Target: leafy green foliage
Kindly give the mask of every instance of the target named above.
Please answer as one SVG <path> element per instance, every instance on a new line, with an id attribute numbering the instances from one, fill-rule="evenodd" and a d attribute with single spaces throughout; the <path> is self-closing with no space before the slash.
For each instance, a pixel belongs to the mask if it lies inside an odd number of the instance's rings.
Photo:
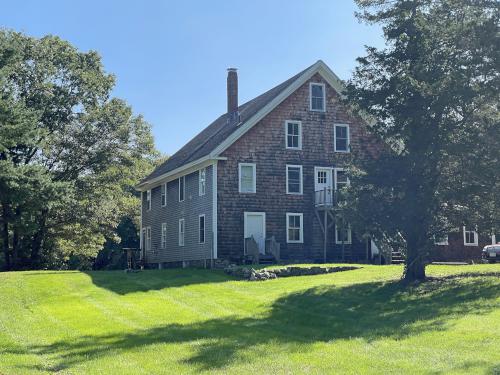
<path id="1" fill-rule="evenodd" d="M 406 248 L 406 265 L 405 274 L 408 279 L 420 279 L 425 277 L 425 260 L 433 245 L 433 239 L 460 225 L 479 226 L 479 231 L 488 232 L 499 227 L 500 167 L 498 151 L 500 147 L 498 103 L 500 82 L 499 65 L 499 6 L 497 1 L 441 0 L 414 0 L 410 1 L 358 0 L 361 11 L 359 17 L 368 22 L 382 25 L 386 43 L 383 49 L 368 47 L 366 56 L 358 59 L 358 66 L 347 90 L 347 102 L 352 104 L 372 121 L 369 130 L 385 142 L 386 147 L 376 161 L 362 160 L 358 158 L 354 161 L 350 206 L 345 213 L 351 221 L 378 238 L 391 239 L 402 238 Z"/>
<path id="2" fill-rule="evenodd" d="M 136 216 L 139 200 L 132 186 L 151 169 L 159 155 L 154 149 L 150 127 L 141 116 L 134 116 L 131 109 L 123 100 L 109 97 L 114 84 L 114 77 L 104 71 L 99 55 L 95 52 L 80 52 L 68 43 L 54 36 L 48 36 L 38 39 L 10 31 L 0 31 L 0 205 L 1 242 L 7 268 L 66 267 L 70 258 L 93 259 L 108 238 L 116 238 L 115 229 L 125 215 Z"/>

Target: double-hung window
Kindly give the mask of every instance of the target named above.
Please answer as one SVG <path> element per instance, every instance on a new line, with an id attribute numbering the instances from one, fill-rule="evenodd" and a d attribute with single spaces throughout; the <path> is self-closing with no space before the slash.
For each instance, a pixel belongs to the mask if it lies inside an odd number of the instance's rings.
<path id="1" fill-rule="evenodd" d="M 146 208 L 148 211 L 151 210 L 151 190 L 147 190 L 146 195 Z"/>
<path id="2" fill-rule="evenodd" d="M 199 216 L 199 244 L 204 244 L 205 242 L 205 216 L 204 214 Z"/>
<path id="3" fill-rule="evenodd" d="M 206 192 L 206 168 L 202 168 L 204 169 L 199 170 L 199 196 L 204 196 Z"/>
<path id="4" fill-rule="evenodd" d="M 335 240 L 336 244 L 351 244 L 352 242 L 352 236 L 350 227 L 347 223 L 343 223 L 341 222 L 336 224 L 335 236 Z"/>
<path id="5" fill-rule="evenodd" d="M 324 112 L 325 110 L 325 85 L 322 83 L 311 83 L 310 86 L 310 109 L 311 111 L 315 111 Z"/>
<path id="6" fill-rule="evenodd" d="M 163 222 L 161 225 L 161 247 L 162 249 L 166 249 L 167 235 L 167 223 Z"/>
<path id="7" fill-rule="evenodd" d="M 146 232 L 145 247 L 146 251 L 151 251 L 151 227 L 147 226 L 149 227 L 146 227 Z"/>
<path id="8" fill-rule="evenodd" d="M 164 207 L 167 205 L 167 183 L 165 183 L 161 185 L 161 206 Z"/>
<path id="9" fill-rule="evenodd" d="M 286 194 L 303 194 L 302 171 L 302 166 L 298 165 L 286 165 Z"/>
<path id="10" fill-rule="evenodd" d="M 256 165 L 252 163 L 239 163 L 239 193 L 256 193 Z"/>
<path id="11" fill-rule="evenodd" d="M 350 138 L 349 125 L 345 124 L 334 124 L 334 152 L 349 152 L 350 146 Z"/>
<path id="12" fill-rule="evenodd" d="M 286 213 L 287 229 L 287 243 L 303 243 L 303 213 Z"/>
<path id="13" fill-rule="evenodd" d="M 349 181 L 348 177 L 347 172 L 345 169 L 341 168 L 336 168 L 335 171 L 335 190 L 340 190 L 347 186 L 349 186 Z"/>
<path id="14" fill-rule="evenodd" d="M 183 219 L 179 219 L 178 238 L 178 245 L 180 246 L 184 246 L 185 242 L 185 220 Z"/>
<path id="15" fill-rule="evenodd" d="M 179 202 L 181 202 L 185 200 L 185 176 L 183 176 L 179 178 Z"/>
<path id="16" fill-rule="evenodd" d="M 291 149 L 302 150 L 302 126 L 301 121 L 285 121 L 286 137 L 286 148 Z"/>
<path id="17" fill-rule="evenodd" d="M 477 231 L 469 230 L 464 226 L 463 229 L 464 245 L 467 246 L 478 246 L 478 235 Z"/>
<path id="18" fill-rule="evenodd" d="M 342 168 L 338 168 L 334 169 L 334 184 L 336 197 L 336 201 L 338 202 L 342 202 L 343 200 L 343 196 L 342 189 L 347 186 L 349 186 L 349 181 L 347 173 L 347 171 Z"/>

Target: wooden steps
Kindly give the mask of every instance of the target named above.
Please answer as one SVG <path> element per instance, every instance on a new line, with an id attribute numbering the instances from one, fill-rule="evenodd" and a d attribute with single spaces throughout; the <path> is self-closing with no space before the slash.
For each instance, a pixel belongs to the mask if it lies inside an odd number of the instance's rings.
<path id="1" fill-rule="evenodd" d="M 395 250 L 393 250 L 391 254 L 391 264 L 403 264 L 404 262 L 403 253 L 402 255 L 401 251 Z"/>

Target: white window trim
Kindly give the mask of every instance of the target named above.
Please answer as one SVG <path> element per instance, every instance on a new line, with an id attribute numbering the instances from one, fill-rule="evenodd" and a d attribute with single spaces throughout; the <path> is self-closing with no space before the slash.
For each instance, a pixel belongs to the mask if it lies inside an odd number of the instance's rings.
<path id="1" fill-rule="evenodd" d="M 463 240 L 464 246 L 478 246 L 478 235 L 477 231 L 471 230 L 473 231 L 468 230 L 467 231 L 465 226 L 463 226 Z M 467 243 L 466 240 L 466 232 L 473 232 L 474 234 L 475 242 L 473 243 Z"/>
<path id="2" fill-rule="evenodd" d="M 439 241 L 436 239 L 434 240 L 434 244 L 438 246 L 445 246 L 449 245 L 449 238 L 448 233 L 445 238 L 447 239 L 444 241 Z"/>
<path id="3" fill-rule="evenodd" d="M 238 177 L 239 193 L 248 194 L 252 194 L 256 193 L 256 164 L 254 163 L 239 163 L 238 172 Z M 242 166 L 243 167 L 247 167 L 245 166 L 249 166 L 253 167 L 253 187 L 252 191 L 242 191 L 241 180 L 242 173 L 241 175 Z"/>
<path id="4" fill-rule="evenodd" d="M 165 222 L 161 223 L 161 247 L 162 249 L 166 249 L 167 237 L 167 224 L 168 223 Z"/>
<path id="5" fill-rule="evenodd" d="M 199 196 L 204 196 L 206 193 L 206 184 L 207 178 L 206 167 L 201 169 L 200 169 L 198 174 L 199 182 Z M 202 184 L 202 172 L 204 172 L 204 178 L 203 185 Z M 202 188 L 203 187 L 203 190 Z"/>
<path id="6" fill-rule="evenodd" d="M 337 123 L 338 124 L 334 124 L 334 152 L 345 153 L 349 153 L 350 151 L 350 129 L 349 124 L 345 124 Z M 346 127 L 347 131 L 347 150 L 337 150 L 336 139 L 336 128 L 339 127 Z"/>
<path id="7" fill-rule="evenodd" d="M 161 205 L 162 207 L 166 207 L 167 205 L 167 183 L 163 183 L 160 188 L 160 193 L 163 186 L 164 195 L 162 192 L 161 195 Z M 164 202 L 163 201 L 163 196 L 165 197 Z"/>
<path id="8" fill-rule="evenodd" d="M 298 120 L 286 120 L 285 123 L 285 148 L 291 150 L 302 150 L 302 122 Z M 288 124 L 290 124 L 290 123 L 294 124 L 298 124 L 298 147 L 289 147 L 288 144 Z"/>
<path id="9" fill-rule="evenodd" d="M 295 195 L 303 195 L 303 169 L 302 165 L 291 165 L 287 164 L 286 167 L 286 194 Z M 300 191 L 299 193 L 293 192 L 289 192 L 289 186 L 288 181 L 289 183 L 288 172 L 289 168 L 300 168 Z"/>
<path id="10" fill-rule="evenodd" d="M 204 244 L 206 241 L 206 219 L 205 214 L 201 214 L 198 218 L 198 241 L 199 244 Z M 204 225 L 203 228 L 203 242 L 201 242 L 200 235 L 201 226 L 200 225 L 200 220 L 202 216 L 203 218 Z"/>
<path id="11" fill-rule="evenodd" d="M 148 226 L 146 228 L 146 234 L 145 249 L 150 252 L 152 247 L 151 232 L 151 228 L 152 227 Z"/>
<path id="12" fill-rule="evenodd" d="M 287 243 L 303 243 L 303 214 L 301 213 L 286 213 L 286 235 Z M 299 240 L 290 240 L 289 237 L 289 228 L 290 230 L 289 223 L 289 217 L 292 216 L 299 216 L 300 218 L 300 223 Z"/>
<path id="13" fill-rule="evenodd" d="M 152 203 L 151 205 L 152 193 L 151 189 L 146 191 L 146 205 L 147 203 L 146 210 L 149 211 L 151 210 Z"/>
<path id="14" fill-rule="evenodd" d="M 338 190 L 338 187 L 337 174 L 339 172 L 348 170 L 345 168 L 333 168 L 333 172 L 334 186 L 334 190 Z M 347 180 L 347 186 L 350 186 L 350 181 L 348 177 Z"/>
<path id="15" fill-rule="evenodd" d="M 178 178 L 178 194 L 179 202 L 183 202 L 185 199 L 185 191 L 186 186 L 185 175 Z M 181 178 L 183 182 L 182 185 L 182 197 L 183 199 L 181 201 Z"/>
<path id="16" fill-rule="evenodd" d="M 351 228 L 349 224 L 347 227 L 347 241 L 345 241 L 343 242 L 345 245 L 350 244 L 352 244 L 352 237 Z M 335 228 L 335 243 L 341 245 L 342 245 L 342 242 L 343 241 L 339 241 L 338 235 L 339 231 L 339 226 L 336 225 Z"/>
<path id="17" fill-rule="evenodd" d="M 180 247 L 184 247 L 185 245 L 185 219 L 179 219 L 178 230 L 178 244 Z M 181 222 L 182 224 L 182 228 L 183 230 L 181 232 Z M 181 235 L 182 233 L 182 237 Z"/>
<path id="18" fill-rule="evenodd" d="M 309 106 L 310 111 L 317 112 L 326 112 L 326 88 L 324 83 L 315 82 L 311 82 L 309 85 L 309 99 L 310 108 Z M 322 86 L 323 88 L 323 110 L 313 109 L 312 106 L 312 87 L 315 86 Z"/>

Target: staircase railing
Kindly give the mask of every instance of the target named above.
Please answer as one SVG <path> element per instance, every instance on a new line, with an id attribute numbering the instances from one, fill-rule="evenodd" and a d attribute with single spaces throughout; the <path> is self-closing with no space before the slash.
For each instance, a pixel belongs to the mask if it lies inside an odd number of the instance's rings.
<path id="1" fill-rule="evenodd" d="M 333 188 L 325 187 L 325 188 L 315 191 L 315 205 L 318 207 L 333 207 L 336 203 L 336 196 L 335 192 Z"/>

